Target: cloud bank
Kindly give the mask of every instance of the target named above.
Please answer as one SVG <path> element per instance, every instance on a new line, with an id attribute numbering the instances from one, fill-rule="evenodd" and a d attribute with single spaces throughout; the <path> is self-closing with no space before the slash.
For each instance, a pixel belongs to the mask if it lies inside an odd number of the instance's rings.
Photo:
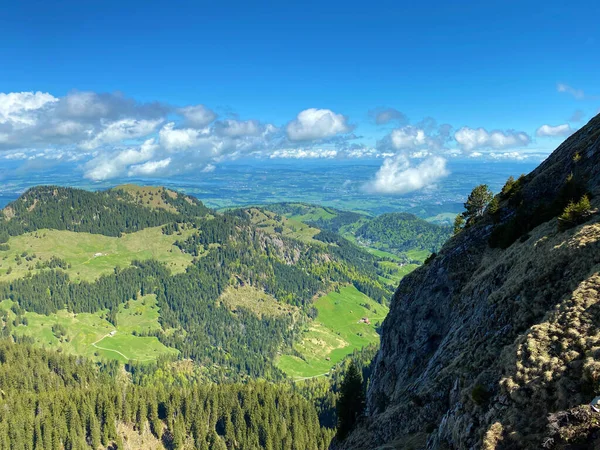
<path id="1" fill-rule="evenodd" d="M 67 162 L 76 164 L 84 177 L 96 181 L 139 176 L 167 177 L 185 173 L 205 173 L 215 170 L 220 162 L 244 157 L 299 160 L 322 159 L 382 158 L 382 164 L 375 177 L 364 187 L 367 191 L 388 194 L 401 194 L 431 186 L 447 176 L 447 159 L 457 157 L 518 160 L 525 157 L 521 150 L 532 142 L 527 132 L 513 130 L 503 131 L 464 127 L 456 130 L 449 124 L 439 124 L 430 117 L 411 124 L 403 113 L 392 107 L 378 108 L 368 112 L 375 124 L 394 126 L 381 128 L 385 134 L 372 145 L 365 143 L 365 138 L 354 133 L 355 127 L 343 113 L 323 108 L 309 108 L 298 112 L 295 117 L 279 126 L 253 118 L 240 118 L 233 114 L 220 115 L 204 104 L 172 105 L 160 102 L 140 102 L 119 92 L 107 93 L 73 91 L 62 97 L 42 92 L 0 93 L 0 159 L 23 161 L 23 167 L 43 169 L 45 162 L 48 166 Z M 573 131 L 568 124 L 553 126 L 544 124 L 535 131 L 538 137 L 566 136 Z"/>

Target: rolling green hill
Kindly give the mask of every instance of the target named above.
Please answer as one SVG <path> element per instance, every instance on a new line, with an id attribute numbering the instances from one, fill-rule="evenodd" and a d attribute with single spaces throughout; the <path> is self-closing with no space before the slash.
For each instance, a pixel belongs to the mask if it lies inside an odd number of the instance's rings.
<path id="1" fill-rule="evenodd" d="M 98 360 L 113 359 L 122 362 L 148 362 L 164 356 L 193 360 L 209 379 L 258 377 L 275 378 L 330 369 L 345 356 L 367 344 L 377 342 L 378 336 L 371 326 L 363 336 L 342 335 L 343 341 L 330 356 L 327 344 L 317 352 L 324 358 L 307 358 L 300 370 L 273 363 L 281 355 L 298 355 L 310 338 L 304 330 L 311 328 L 325 330 L 330 337 L 339 331 L 328 319 L 326 304 L 337 289 L 345 299 L 341 304 L 358 312 L 362 308 L 359 303 L 379 305 L 382 312 L 398 274 L 381 264 L 378 257 L 350 243 L 341 236 L 263 208 L 251 208 L 219 214 L 208 210 L 196 200 L 162 188 L 127 185 L 102 192 L 89 192 L 66 188 L 40 187 L 29 190 L 0 214 L 0 301 L 4 334 L 30 339 L 34 344 Z M 336 217 L 322 213 L 321 217 Z"/>
<path id="2" fill-rule="evenodd" d="M 355 236 L 359 239 L 382 250 L 400 251 L 404 252 L 418 250 L 429 252 L 436 252 L 451 235 L 451 227 L 435 225 L 408 213 L 389 213 L 378 216 L 359 227 L 355 232 Z"/>

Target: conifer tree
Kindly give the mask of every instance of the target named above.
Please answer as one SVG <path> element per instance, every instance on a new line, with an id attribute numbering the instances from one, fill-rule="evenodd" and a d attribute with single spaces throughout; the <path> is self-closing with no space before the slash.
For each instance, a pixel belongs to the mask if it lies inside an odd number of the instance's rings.
<path id="1" fill-rule="evenodd" d="M 362 384 L 362 377 L 353 360 L 349 366 L 341 386 L 340 395 L 337 406 L 338 418 L 338 424 L 337 435 L 340 440 L 344 440 L 349 432 L 352 430 L 357 420 L 363 412 L 365 407 L 365 396 Z"/>

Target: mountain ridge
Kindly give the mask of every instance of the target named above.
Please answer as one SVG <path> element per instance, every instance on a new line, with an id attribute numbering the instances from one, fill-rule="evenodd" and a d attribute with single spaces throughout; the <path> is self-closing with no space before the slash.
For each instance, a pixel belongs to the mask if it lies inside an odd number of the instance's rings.
<path id="1" fill-rule="evenodd" d="M 598 306 L 600 299 L 597 273 L 600 269 L 600 225 L 597 213 L 584 223 L 564 231 L 560 231 L 557 216 L 567 204 L 587 192 L 592 198 L 592 207 L 597 208 L 600 188 L 600 115 L 567 140 L 534 171 L 518 181 L 512 194 L 499 195 L 499 211 L 486 213 L 482 219 L 447 242 L 435 258 L 403 279 L 394 295 L 390 312 L 382 327 L 382 339 L 368 393 L 368 413 L 345 442 L 333 442 L 334 449 L 409 448 L 447 449 L 462 448 L 508 449 L 531 448 L 567 448 L 577 442 L 587 445 L 594 441 L 595 424 L 582 427 L 574 437 L 563 422 L 547 419 L 549 414 L 567 417 L 598 394 Z"/>

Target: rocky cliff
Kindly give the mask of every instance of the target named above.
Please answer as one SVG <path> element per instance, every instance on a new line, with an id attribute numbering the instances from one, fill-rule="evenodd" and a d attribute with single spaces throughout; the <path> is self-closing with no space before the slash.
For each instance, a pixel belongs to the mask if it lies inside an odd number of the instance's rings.
<path id="1" fill-rule="evenodd" d="M 532 173 L 520 179 L 500 197 L 500 209 L 494 214 L 488 213 L 476 223 L 449 240 L 435 258 L 403 280 L 394 296 L 390 312 L 383 325 L 382 340 L 368 394 L 367 415 L 344 443 L 334 442 L 332 447 L 341 449 L 406 448 L 448 449 L 593 448 L 593 444 L 600 445 L 600 415 L 587 406 L 600 390 L 600 213 L 592 214 L 584 223 L 565 229 L 559 225 L 557 217 L 571 198 L 577 200 L 586 191 L 591 198 L 593 211 L 600 206 L 600 115 L 564 143 Z"/>

